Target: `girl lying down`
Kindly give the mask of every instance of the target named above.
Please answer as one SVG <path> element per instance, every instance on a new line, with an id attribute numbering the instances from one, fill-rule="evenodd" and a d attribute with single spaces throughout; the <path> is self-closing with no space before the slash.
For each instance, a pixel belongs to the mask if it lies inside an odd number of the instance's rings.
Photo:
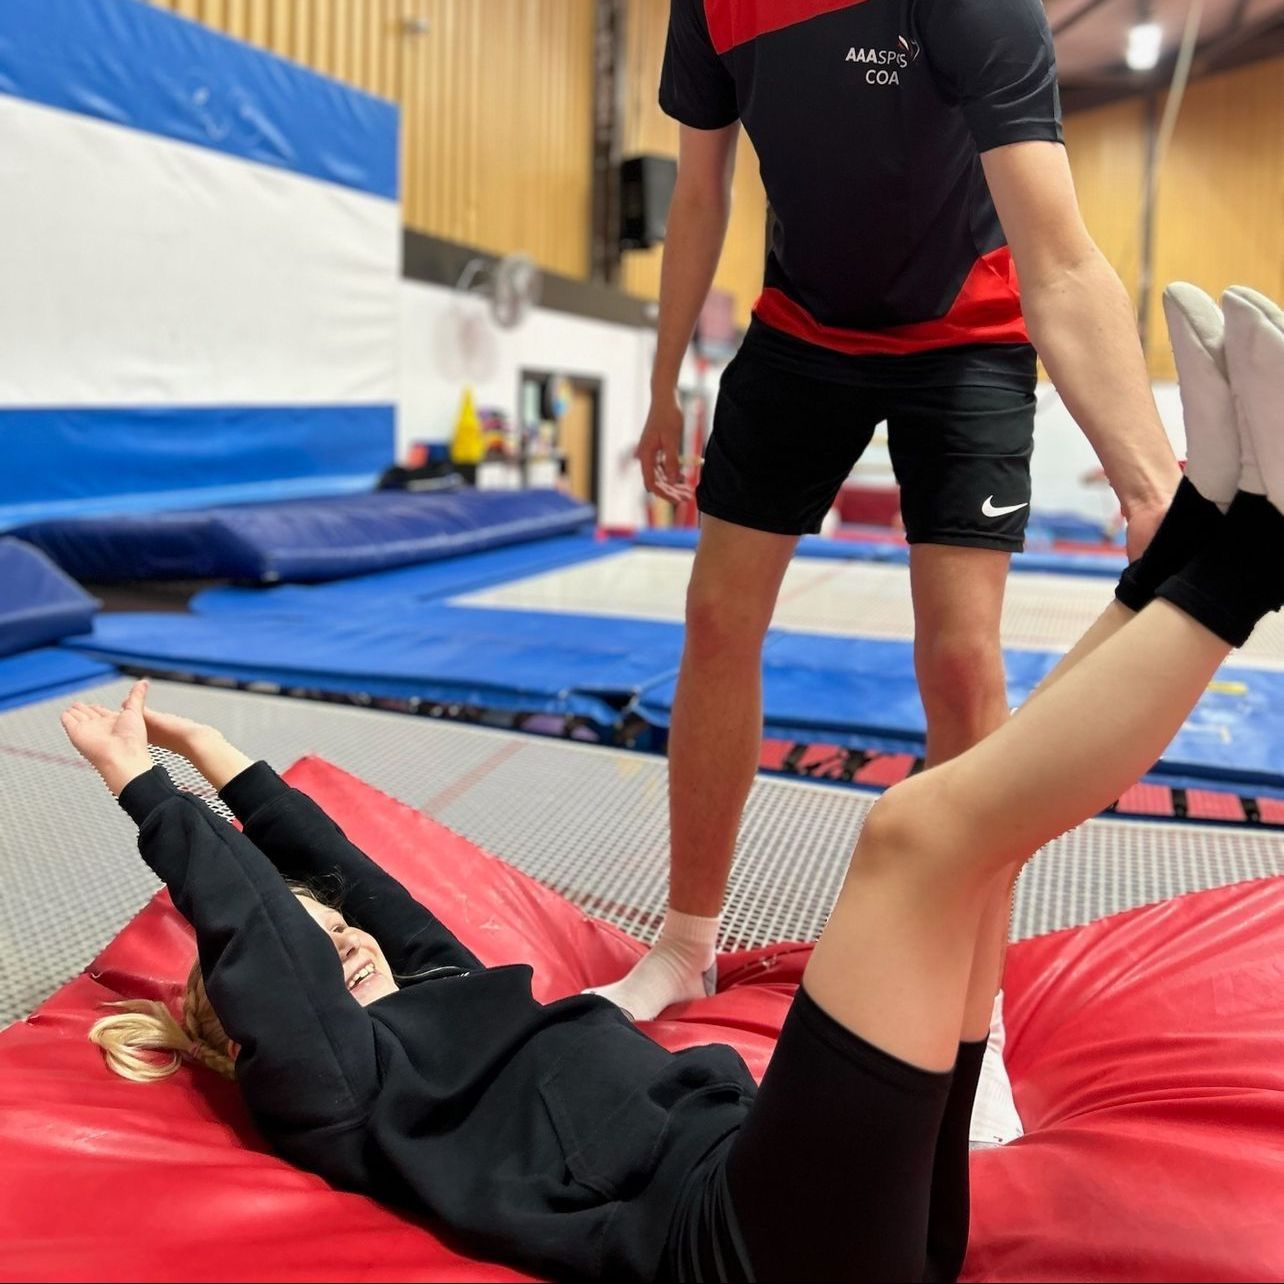
<path id="1" fill-rule="evenodd" d="M 146 708 L 146 683 L 136 683 L 119 711 L 74 703 L 61 718 L 69 736 L 139 827 L 139 850 L 195 928 L 198 950 L 179 1021 L 142 1003 L 97 1023 L 92 1034 L 115 1071 L 138 1080 L 170 1073 L 184 1056 L 235 1079 L 258 1127 L 280 1156 L 341 1186 L 416 1212 L 461 1251 L 554 1278 L 619 1280 L 954 1280 L 962 1265 L 968 1234 L 968 1127 L 994 991 L 973 978 L 979 918 L 988 888 L 1047 842 L 1106 806 L 1155 762 L 1227 655 L 1284 596 L 1284 316 L 1261 296 L 1226 298 L 1260 358 L 1230 367 L 1245 420 L 1237 426 L 1224 373 L 1219 310 L 1193 290 L 1169 299 L 1188 402 L 1202 411 L 1189 425 L 1191 463 L 1158 536 L 1122 578 L 1116 599 L 1017 716 L 968 753 L 890 789 L 871 811 L 831 918 L 815 949 L 760 1089 L 733 1050 L 717 1044 L 670 1054 L 637 1029 L 614 1003 L 589 994 L 536 1003 L 528 966 L 484 967 L 433 914 L 351 843 L 317 805 L 205 726 Z M 239 832 L 151 765 L 149 742 L 189 758 L 243 823 Z"/>

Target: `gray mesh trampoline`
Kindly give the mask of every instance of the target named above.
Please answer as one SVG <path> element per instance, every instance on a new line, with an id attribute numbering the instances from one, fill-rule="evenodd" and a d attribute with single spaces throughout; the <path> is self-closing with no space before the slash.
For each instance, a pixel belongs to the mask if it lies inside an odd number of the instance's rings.
<path id="1" fill-rule="evenodd" d="M 667 764 L 655 757 L 384 712 L 157 681 L 153 703 L 219 726 L 245 750 L 283 767 L 304 754 L 318 754 L 429 814 L 595 913 L 645 940 L 656 932 L 667 879 Z M 20 1018 L 86 965 L 155 891 L 157 884 L 134 852 L 134 828 L 67 743 L 56 718 L 66 698 L 0 714 L 0 753 L 6 787 L 0 798 L 0 863 L 6 886 L 0 901 L 0 1022 Z M 1051 845 L 1029 866 L 1018 888 L 1012 936 L 1028 937 L 1183 893 L 1282 872 L 1284 843 L 1277 834 L 1238 828 L 1097 820 Z M 852 846 L 875 793 L 803 782 L 760 777 L 747 805 L 725 918 L 723 946 L 742 947 L 817 936 L 840 885 Z M 119 679 L 81 697 L 118 703 L 128 686 Z"/>

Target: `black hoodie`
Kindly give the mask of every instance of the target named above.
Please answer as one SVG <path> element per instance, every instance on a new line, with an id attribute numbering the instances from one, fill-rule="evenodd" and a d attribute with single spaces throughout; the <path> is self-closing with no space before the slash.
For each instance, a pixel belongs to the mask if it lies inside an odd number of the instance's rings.
<path id="1" fill-rule="evenodd" d="M 470 1254 L 560 1278 L 651 1280 L 662 1274 L 668 1230 L 694 1165 L 741 1124 L 756 1088 L 742 1060 L 728 1046 L 712 1045 L 672 1055 L 636 1029 L 616 1006 L 596 996 L 576 996 L 543 1006 L 532 997 L 529 966 L 484 967 L 438 920 L 351 843 L 311 799 L 286 785 L 265 763 L 255 763 L 221 792 L 245 830 L 241 834 L 155 768 L 127 785 L 119 802 L 140 826 L 139 849 L 195 929 L 208 995 L 230 1037 L 242 1044 L 235 1071 L 249 1110 L 267 1140 L 282 1156 L 340 1186 L 426 1214 L 435 1232 Z M 339 952 L 284 883 L 335 876 L 342 886 L 342 913 L 377 938 L 395 974 L 416 979 L 364 1008 L 347 992 Z"/>

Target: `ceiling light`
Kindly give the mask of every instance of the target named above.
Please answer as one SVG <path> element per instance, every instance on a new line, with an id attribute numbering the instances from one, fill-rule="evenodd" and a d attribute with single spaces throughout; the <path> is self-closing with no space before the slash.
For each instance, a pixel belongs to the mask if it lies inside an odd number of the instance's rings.
<path id="1" fill-rule="evenodd" d="M 1158 63 L 1162 45 L 1163 31 L 1159 23 L 1148 22 L 1135 25 L 1129 29 L 1127 37 L 1126 58 L 1127 67 L 1135 71 L 1147 71 L 1153 69 Z"/>

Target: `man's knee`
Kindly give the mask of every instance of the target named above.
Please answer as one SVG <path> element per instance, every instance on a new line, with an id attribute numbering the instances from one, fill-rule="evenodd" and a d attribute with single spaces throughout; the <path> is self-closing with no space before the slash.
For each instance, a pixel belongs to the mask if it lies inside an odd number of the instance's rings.
<path id="1" fill-rule="evenodd" d="M 916 669 L 923 702 L 930 714 L 968 718 L 1006 700 L 1006 685 L 1001 647 L 998 637 L 973 631 L 944 633 L 918 640 L 916 644 Z"/>
<path id="2" fill-rule="evenodd" d="M 773 603 L 760 601 L 720 585 L 697 585 L 693 583 L 688 590 L 685 615 L 686 629 L 685 647 L 688 658 L 718 660 L 756 657 L 760 655 L 765 634 L 770 622 Z"/>

